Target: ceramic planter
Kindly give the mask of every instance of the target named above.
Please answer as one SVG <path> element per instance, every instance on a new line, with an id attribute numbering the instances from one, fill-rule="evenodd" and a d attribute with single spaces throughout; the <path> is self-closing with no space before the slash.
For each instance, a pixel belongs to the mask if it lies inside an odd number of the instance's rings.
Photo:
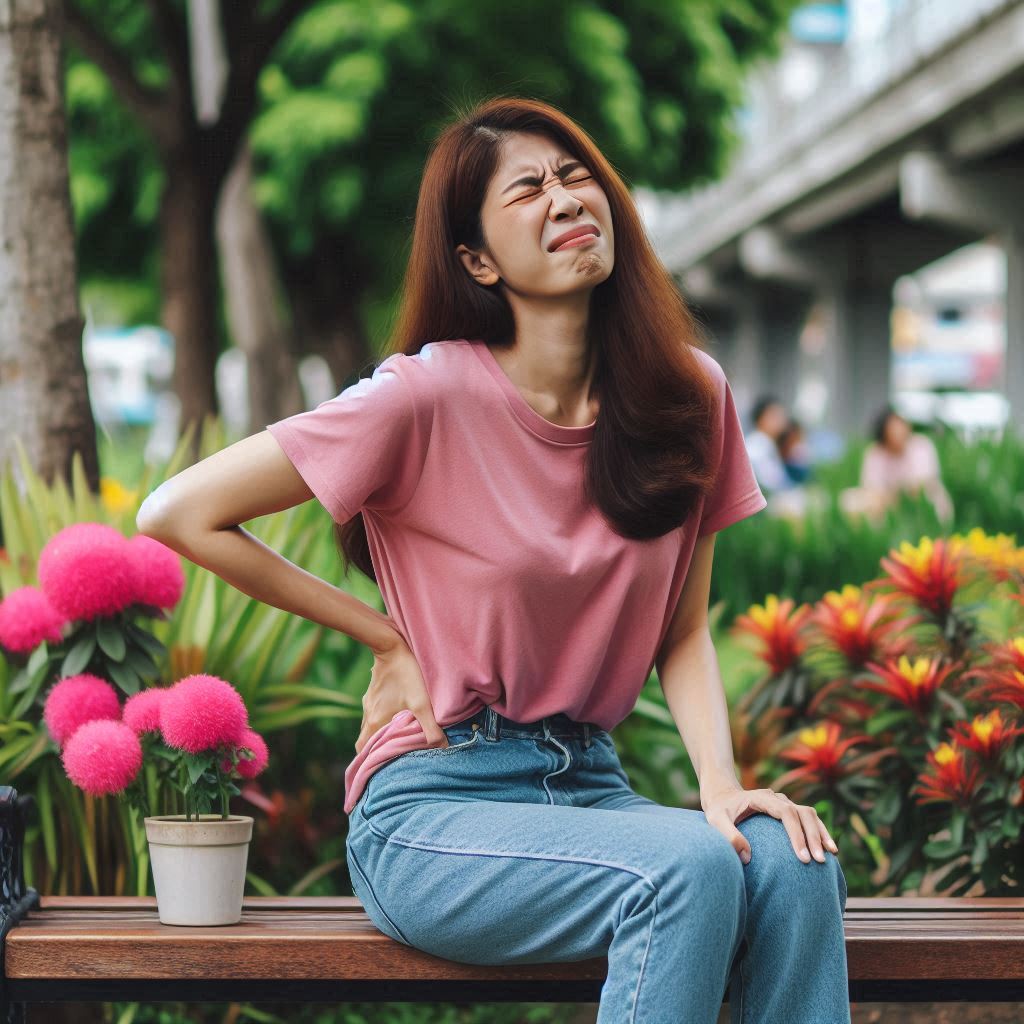
<path id="1" fill-rule="evenodd" d="M 230 815 L 226 820 L 215 814 L 204 814 L 188 822 L 181 814 L 149 817 L 144 819 L 156 892 L 159 919 L 162 924 L 197 926 L 225 925 L 237 923 L 241 917 L 247 859 L 254 819 L 250 816 Z"/>

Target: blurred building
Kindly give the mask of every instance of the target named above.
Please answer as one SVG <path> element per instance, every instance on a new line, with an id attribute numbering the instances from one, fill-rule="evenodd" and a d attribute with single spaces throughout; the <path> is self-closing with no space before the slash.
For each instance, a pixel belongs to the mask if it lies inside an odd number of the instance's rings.
<path id="1" fill-rule="evenodd" d="M 744 411 L 761 391 L 774 391 L 809 422 L 847 434 L 864 431 L 872 413 L 886 400 L 904 400 L 908 375 L 936 380 L 929 408 L 968 427 L 1010 418 L 1024 430 L 1024 46 L 1024 4 L 1017 0 L 851 0 L 843 4 L 805 4 L 793 14 L 781 58 L 756 68 L 748 81 L 748 102 L 738 121 L 743 141 L 722 181 L 683 195 L 637 190 L 637 200 L 654 244 L 711 334 Z M 938 262 L 977 243 L 996 253 L 1002 268 L 995 295 L 985 282 L 971 282 L 973 256 Z M 897 332 L 906 341 L 908 324 L 916 324 L 915 352 L 894 346 Z M 930 415 L 921 402 L 917 417 Z M 939 290 L 926 283 L 943 278 Z"/>

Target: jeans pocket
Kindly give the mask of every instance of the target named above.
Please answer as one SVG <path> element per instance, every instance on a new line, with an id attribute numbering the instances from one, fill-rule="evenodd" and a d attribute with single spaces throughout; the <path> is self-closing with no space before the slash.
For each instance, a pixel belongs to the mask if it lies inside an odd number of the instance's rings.
<path id="1" fill-rule="evenodd" d="M 483 730 L 474 730 L 468 738 L 462 739 L 467 733 L 457 732 L 449 735 L 449 730 L 444 729 L 449 741 L 448 746 L 427 748 L 409 751 L 399 755 L 399 759 L 429 757 L 441 757 L 454 754 L 474 746 L 478 742 Z"/>

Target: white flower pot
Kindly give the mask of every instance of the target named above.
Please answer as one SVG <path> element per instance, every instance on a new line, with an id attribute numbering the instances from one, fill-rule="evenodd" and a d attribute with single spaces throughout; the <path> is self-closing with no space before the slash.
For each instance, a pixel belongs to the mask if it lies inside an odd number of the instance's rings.
<path id="1" fill-rule="evenodd" d="M 226 820 L 215 814 L 202 814 L 198 820 L 187 821 L 181 814 L 149 817 L 144 819 L 156 892 L 159 919 L 162 924 L 196 926 L 237 924 L 241 917 L 247 860 L 254 819 L 250 816 L 230 815 Z"/>

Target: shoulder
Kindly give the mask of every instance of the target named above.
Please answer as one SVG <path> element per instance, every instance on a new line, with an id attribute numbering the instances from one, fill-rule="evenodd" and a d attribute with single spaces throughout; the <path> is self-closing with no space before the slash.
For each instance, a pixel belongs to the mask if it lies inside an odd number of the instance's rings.
<path id="1" fill-rule="evenodd" d="M 714 381 L 718 384 L 720 389 L 727 383 L 727 379 L 724 370 L 720 364 L 712 355 L 695 345 L 691 345 L 690 350 L 697 358 L 699 362 Z"/>
<path id="2" fill-rule="evenodd" d="M 459 339 L 429 342 L 423 345 L 417 353 L 409 354 L 400 352 L 389 355 L 377 367 L 373 374 L 395 372 L 411 385 L 426 388 L 435 387 L 457 375 L 460 368 L 471 355 L 468 341 Z"/>
<path id="3" fill-rule="evenodd" d="M 443 390 L 459 379 L 464 360 L 470 357 L 468 341 L 460 340 L 446 340 L 425 343 L 417 353 L 408 354 L 401 352 L 393 353 L 385 358 L 375 369 L 370 380 L 376 381 L 389 374 L 400 379 L 405 385 L 417 406 L 431 407 Z"/>

